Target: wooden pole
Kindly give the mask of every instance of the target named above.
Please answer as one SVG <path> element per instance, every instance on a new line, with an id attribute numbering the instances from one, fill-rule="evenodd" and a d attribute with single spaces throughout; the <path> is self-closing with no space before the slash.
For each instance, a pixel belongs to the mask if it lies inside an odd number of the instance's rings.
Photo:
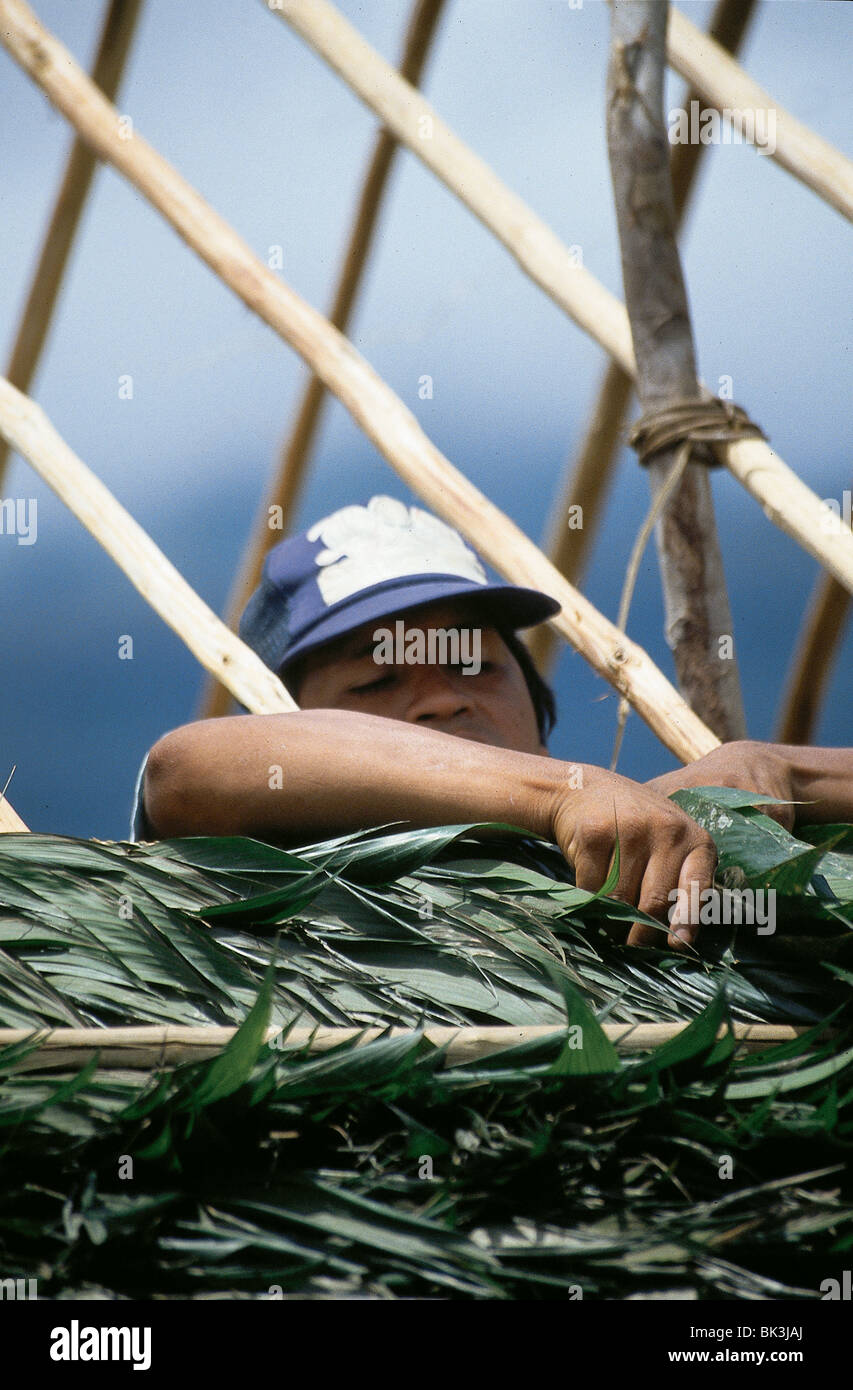
<path id="1" fill-rule="evenodd" d="M 633 379 L 612 359 L 604 370 L 594 406 L 573 468 L 567 472 L 544 539 L 543 548 L 558 570 L 574 585 L 580 582 L 612 480 L 615 461 L 622 443 L 625 419 L 633 391 Z M 549 624 L 543 623 L 531 631 L 526 639 L 529 651 L 540 672 L 546 676 L 559 650 L 557 634 Z"/>
<path id="2" fill-rule="evenodd" d="M 0 799 L 0 833 L 15 833 L 28 831 L 28 827 L 7 800 L 4 794 Z"/>
<path id="3" fill-rule="evenodd" d="M 667 8 L 657 0 L 613 0 L 611 52 L 607 88 L 607 129 L 626 297 L 637 359 L 637 393 L 646 412 L 684 401 L 701 399 L 686 293 L 677 246 L 663 102 Z M 657 537 L 667 619 L 667 641 L 673 650 L 680 687 L 692 707 L 724 742 L 747 736 L 735 659 L 721 660 L 723 638 L 730 642 L 733 629 L 716 529 L 707 465 L 689 462 L 658 522 Z M 648 466 L 653 495 L 659 494 L 677 460 L 677 448 L 655 454 Z"/>
<path id="4" fill-rule="evenodd" d="M 100 1067 L 150 1070 L 166 1066 L 203 1060 L 219 1054 L 238 1030 L 234 1027 L 206 1026 L 148 1025 L 144 1026 L 48 1030 L 39 1040 L 38 1048 L 16 1063 L 17 1072 L 39 1069 L 64 1070 L 80 1068 L 98 1054 Z M 476 1061 L 504 1049 L 566 1034 L 554 1025 L 467 1027 L 426 1026 L 421 1034 L 434 1046 L 446 1048 L 445 1065 L 458 1065 Z M 362 1046 L 381 1037 L 416 1038 L 416 1031 L 401 1027 L 298 1027 L 285 1034 L 280 1027 L 270 1026 L 266 1033 L 267 1043 L 276 1050 L 305 1048 L 313 1055 L 347 1043 Z M 654 1049 L 676 1037 L 689 1026 L 687 1022 L 672 1023 L 602 1024 L 605 1034 L 622 1052 L 633 1053 Z M 751 1052 L 794 1040 L 807 1029 L 789 1025 L 733 1023 L 731 1027 L 739 1051 Z M 0 1049 L 35 1037 L 36 1030 L 1 1028 Z"/>
<path id="5" fill-rule="evenodd" d="M 624 307 L 581 265 L 547 225 L 534 215 L 440 119 L 424 98 L 375 52 L 327 0 L 276 0 L 274 9 L 389 127 L 393 132 L 504 245 L 529 277 L 632 376 L 636 373 L 630 329 Z M 853 533 L 826 533 L 833 520 L 830 511 L 763 440 L 746 439 L 715 446 L 716 456 L 760 504 L 766 516 L 814 556 L 849 589 L 853 590 Z M 0 15 L 12 4 L 17 12 L 23 0 L 0 0 Z M 833 151 L 843 166 L 850 163 Z M 2 31 L 0 37 L 13 50 Z"/>
<path id="6" fill-rule="evenodd" d="M 326 398 L 326 386 L 316 374 L 310 374 L 292 428 L 284 444 L 277 473 L 257 521 L 228 602 L 226 624 L 235 631 L 248 600 L 259 584 L 265 556 L 282 533 L 269 528 L 270 506 L 281 508 L 282 532 L 289 532 Z M 385 127 L 378 133 L 357 206 L 356 215 L 328 319 L 340 332 L 346 333 L 373 240 L 398 141 Z M 407 29 L 399 70 L 405 80 L 417 87 L 446 0 L 416 0 Z M 226 714 L 230 703 L 228 692 L 219 682 L 209 682 L 203 697 L 202 717 L 216 717 Z"/>
<path id="7" fill-rule="evenodd" d="M 23 0 L 0 0 L 0 41 L 86 139 L 142 192 L 188 243 L 241 299 L 298 351 L 337 396 L 387 460 L 436 513 L 455 525 L 489 563 L 510 580 L 552 594 L 563 607 L 553 622 L 594 668 L 630 701 L 668 748 L 684 761 L 697 759 L 717 746 L 717 740 L 639 646 L 631 642 L 556 572 L 537 547 L 445 458 L 424 433 L 416 419 L 342 335 L 255 256 L 246 243 L 136 132 L 132 140 L 120 139 L 117 115 L 67 52 L 37 21 Z M 235 692 L 251 710 L 252 703 Z"/>
<path id="8" fill-rule="evenodd" d="M 59 294 L 65 269 L 94 174 L 96 159 L 92 149 L 78 136 L 74 141 L 31 284 L 6 374 L 7 378 L 24 393 L 29 390 L 47 335 Z M 143 0 L 111 0 L 103 25 L 91 78 L 109 100 L 113 100 L 119 87 Z M 0 440 L 0 490 L 3 484 L 9 451 L 5 441 Z"/>
<path id="9" fill-rule="evenodd" d="M 789 744 L 805 744 L 812 741 L 819 711 L 837 653 L 850 613 L 851 595 L 833 576 L 821 575 L 815 586 L 789 673 L 778 723 L 777 742 Z"/>
<path id="10" fill-rule="evenodd" d="M 256 654 L 242 643 L 201 600 L 145 532 L 57 433 L 39 406 L 0 377 L 0 435 L 27 460 L 120 567 L 140 593 L 179 636 L 205 668 L 216 674 L 249 709 L 256 713 L 280 712 L 298 708 L 277 677 Z"/>
<path id="11" fill-rule="evenodd" d="M 756 128 L 768 155 L 844 216 L 853 221 L 853 162 L 785 110 L 743 70 L 718 42 L 706 35 L 674 7 L 670 7 L 667 41 L 667 53 L 670 64 L 696 88 L 709 105 L 718 109 L 755 114 L 771 113 L 772 131 L 760 132 L 758 122 Z"/>
<path id="12" fill-rule="evenodd" d="M 543 547 L 559 571 L 574 585 L 580 582 L 605 504 L 623 435 L 623 427 L 633 391 L 632 381 L 613 360 L 605 369 L 586 432 L 572 470 L 568 472 Z M 676 227 L 681 229 L 706 146 L 699 142 L 672 145 L 670 168 Z M 736 54 L 755 10 L 755 0 L 718 0 L 709 28 L 709 34 L 724 50 Z M 528 648 L 541 673 L 547 676 L 559 649 L 555 631 L 547 624 L 540 624 L 528 635 Z M 690 87 L 683 100 L 684 109 L 691 110 L 691 102 L 699 98 L 698 88 Z M 570 523 L 579 517 L 583 523 L 578 527 Z"/>

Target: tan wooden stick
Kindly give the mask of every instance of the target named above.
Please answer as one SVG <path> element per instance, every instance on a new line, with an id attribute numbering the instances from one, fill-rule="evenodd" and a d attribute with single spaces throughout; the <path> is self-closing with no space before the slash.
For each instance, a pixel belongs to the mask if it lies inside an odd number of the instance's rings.
<path id="1" fill-rule="evenodd" d="M 523 270 L 627 371 L 636 375 L 630 331 L 624 306 L 583 267 L 553 232 L 444 124 L 418 91 L 408 84 L 386 63 L 326 0 L 276 0 L 274 9 L 389 127 L 399 139 L 458 197 L 509 250 Z M 766 515 L 853 592 L 853 533 L 833 533 L 830 511 L 763 440 L 744 440 L 717 447 L 717 456 L 760 504 Z M 2 0 L 1 15 L 11 0 Z"/>
<path id="2" fill-rule="evenodd" d="M 31 285 L 6 374 L 7 378 L 22 391 L 28 391 L 50 326 L 68 258 L 91 184 L 96 162 L 94 154 L 87 144 L 78 137 L 74 141 Z M 137 22 L 142 0 L 111 0 L 104 22 L 92 74 L 94 82 L 111 101 L 117 92 Z M 0 439 L 0 488 L 5 472 L 9 450 L 5 441 Z"/>
<path id="3" fill-rule="evenodd" d="M 217 675 L 246 706 L 257 713 L 279 712 L 297 708 L 276 675 L 230 631 L 192 589 L 146 533 L 62 439 L 39 406 L 0 377 L 0 434 L 27 460 L 120 567 L 141 594 L 182 639 L 204 667 Z"/>
<path id="4" fill-rule="evenodd" d="M 634 357 L 626 311 L 617 298 L 604 288 L 548 226 L 494 174 L 490 167 L 455 135 L 417 89 L 403 79 L 336 10 L 327 0 L 276 0 L 270 12 L 284 20 L 387 126 L 400 142 L 416 155 L 513 255 L 524 272 L 616 360 L 633 375 Z"/>
<path id="5" fill-rule="evenodd" d="M 573 584 L 580 583 L 613 478 L 615 462 L 624 439 L 625 418 L 633 393 L 633 379 L 614 361 L 610 361 L 604 370 L 593 408 L 575 461 L 564 477 L 561 492 L 550 516 L 543 548 L 558 570 Z M 528 635 L 527 644 L 532 657 L 541 673 L 546 677 L 560 649 L 556 632 L 549 623 L 541 623 Z"/>
<path id="6" fill-rule="evenodd" d="M 844 634 L 851 607 L 851 595 L 831 576 L 823 574 L 816 582 L 788 676 L 778 725 L 777 742 L 791 744 L 804 744 L 811 741 L 822 701 L 839 645 Z"/>
<path id="7" fill-rule="evenodd" d="M 283 446 L 278 470 L 251 536 L 228 602 L 226 623 L 234 631 L 250 596 L 258 586 L 265 557 L 274 542 L 291 529 L 291 522 L 326 398 L 326 389 L 321 379 L 315 373 L 309 377 L 291 430 Z M 399 141 L 384 127 L 378 133 L 363 184 L 355 218 L 328 319 L 340 332 L 346 332 L 370 250 Z M 416 0 L 407 30 L 399 71 L 407 80 L 417 87 L 445 0 Z M 203 700 L 202 717 L 216 717 L 228 712 L 229 694 L 219 682 L 209 682 Z M 276 532 L 269 527 L 270 506 L 281 508 L 282 529 Z"/>
<path id="8" fill-rule="evenodd" d="M 338 397 L 388 461 L 434 511 L 457 527 L 494 567 L 512 581 L 551 593 L 563 606 L 554 623 L 595 669 L 629 700 L 666 745 L 685 762 L 700 757 L 718 745 L 716 739 L 640 647 L 619 634 L 613 625 L 557 573 L 537 547 L 451 464 L 429 440 L 412 414 L 343 336 L 261 262 L 237 233 L 135 132 L 132 139 L 121 139 L 118 114 L 95 88 L 70 55 L 37 21 L 23 0 L 0 0 L 0 40 L 83 136 L 145 195 L 187 242 L 242 299 L 299 352 Z M 236 655 L 238 640 L 220 623 L 215 631 L 226 635 Z M 257 698 L 238 696 L 248 708 L 258 710 Z M 218 654 L 219 669 L 227 665 Z"/>
<path id="9" fill-rule="evenodd" d="M 577 457 L 564 479 L 562 491 L 552 515 L 544 548 L 558 569 L 572 584 L 579 584 L 604 507 L 623 434 L 623 428 L 633 390 L 631 379 L 613 360 L 606 367 Z M 671 156 L 671 176 L 676 225 L 681 228 L 707 145 L 698 142 L 673 145 Z M 755 10 L 755 0 L 718 0 L 709 27 L 709 35 L 728 52 L 736 53 Z M 549 624 L 539 624 L 528 637 L 529 650 L 539 670 L 547 676 L 558 651 L 557 635 Z M 691 102 L 699 97 L 698 89 L 690 87 L 682 100 L 687 111 Z M 582 518 L 582 526 L 573 526 L 570 522 Z M 581 512 L 571 512 L 576 505 Z"/>
<path id="10" fill-rule="evenodd" d="M 28 827 L 3 795 L 0 799 L 0 833 L 28 832 Z"/>
<path id="11" fill-rule="evenodd" d="M 774 139 L 767 142 L 767 154 L 844 216 L 853 221 L 853 162 L 785 110 L 745 72 L 741 66 L 717 43 L 695 26 L 678 10 L 670 6 L 667 46 L 669 63 L 714 107 L 739 112 L 772 112 L 775 123 Z"/>
<path id="12" fill-rule="evenodd" d="M 220 1053 L 237 1031 L 235 1027 L 157 1025 L 81 1029 L 59 1028 L 46 1032 L 36 1050 L 16 1064 L 18 1070 L 78 1068 L 99 1052 L 101 1067 L 147 1069 L 205 1059 Z M 555 1025 L 468 1027 L 427 1026 L 422 1033 L 434 1046 L 446 1048 L 446 1064 L 457 1065 L 476 1060 L 507 1048 L 565 1033 Z M 361 1046 L 383 1035 L 414 1038 L 414 1030 L 404 1028 L 298 1027 L 284 1036 L 280 1027 L 267 1028 L 266 1039 L 271 1048 L 307 1048 L 310 1053 L 320 1053 L 351 1041 Z M 602 1024 L 605 1034 L 621 1051 L 632 1053 L 655 1048 L 679 1035 L 689 1024 L 675 1023 Z M 807 1030 L 788 1025 L 734 1023 L 731 1029 L 741 1051 L 754 1051 L 793 1040 Z M 35 1030 L 4 1028 L 0 1030 L 0 1048 L 33 1038 Z"/>

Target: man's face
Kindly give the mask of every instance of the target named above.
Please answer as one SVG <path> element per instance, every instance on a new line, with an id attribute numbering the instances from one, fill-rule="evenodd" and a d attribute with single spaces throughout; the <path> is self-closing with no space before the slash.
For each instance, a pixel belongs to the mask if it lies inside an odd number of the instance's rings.
<path id="1" fill-rule="evenodd" d="M 490 745 L 542 755 L 547 753 L 540 739 L 534 707 L 521 668 L 496 629 L 483 625 L 463 599 L 425 605 L 406 613 L 377 619 L 308 655 L 301 666 L 298 690 L 293 692 L 301 707 L 347 709 L 397 719 Z M 404 623 L 404 640 L 395 656 L 412 650 L 420 632 L 424 653 L 430 653 L 429 631 L 469 628 L 468 645 L 461 643 L 462 663 L 455 665 L 437 659 L 410 665 L 405 660 L 379 663 L 375 658 L 381 647 L 373 635 L 382 628 L 396 635 L 397 619 Z M 476 649 L 474 631 L 479 633 L 479 664 L 472 661 L 470 655 Z M 441 639 L 432 638 L 432 655 L 442 655 Z"/>

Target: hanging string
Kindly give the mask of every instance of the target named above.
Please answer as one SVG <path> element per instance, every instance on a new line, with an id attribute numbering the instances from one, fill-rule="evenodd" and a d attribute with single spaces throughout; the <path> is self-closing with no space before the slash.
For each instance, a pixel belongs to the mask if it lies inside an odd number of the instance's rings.
<path id="1" fill-rule="evenodd" d="M 743 408 L 720 398 L 706 400 L 679 400 L 645 414 L 638 419 L 628 435 L 628 442 L 635 450 L 642 465 L 647 465 L 655 455 L 677 446 L 677 454 L 664 484 L 656 496 L 635 540 L 625 575 L 616 624 L 619 632 L 626 633 L 628 616 L 641 561 L 655 523 L 680 482 L 690 461 L 718 467 L 720 463 L 710 445 L 749 437 L 766 439 L 764 432 L 751 420 Z M 617 727 L 610 767 L 614 772 L 619 757 L 629 708 L 629 701 L 622 695 L 617 712 Z"/>

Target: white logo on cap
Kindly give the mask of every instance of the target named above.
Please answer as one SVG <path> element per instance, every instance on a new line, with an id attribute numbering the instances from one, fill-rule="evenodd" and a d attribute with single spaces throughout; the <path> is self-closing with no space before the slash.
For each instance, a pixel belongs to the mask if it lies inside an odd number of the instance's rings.
<path id="1" fill-rule="evenodd" d="M 402 502 L 384 495 L 372 497 L 367 506 L 353 505 L 342 508 L 314 525 L 306 533 L 310 541 L 321 539 L 326 548 L 317 553 L 318 585 L 325 604 L 329 606 L 363 589 L 391 579 L 426 573 L 448 573 L 481 584 L 488 583 L 487 576 L 477 557 L 457 532 L 436 517 L 417 507 L 407 508 Z"/>

